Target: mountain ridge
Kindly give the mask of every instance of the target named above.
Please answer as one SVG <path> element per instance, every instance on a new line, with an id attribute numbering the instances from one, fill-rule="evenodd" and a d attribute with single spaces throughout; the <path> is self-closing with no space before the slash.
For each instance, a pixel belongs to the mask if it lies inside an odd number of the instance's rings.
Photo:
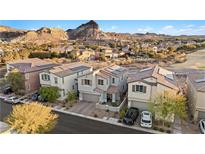
<path id="1" fill-rule="evenodd" d="M 49 42 L 53 42 L 57 43 L 62 41 L 71 40 L 128 40 L 149 39 L 158 39 L 176 37 L 191 37 L 191 35 L 172 36 L 164 34 L 148 33 L 148 32 L 144 34 L 142 33 L 136 33 L 132 34 L 128 33 L 104 32 L 101 30 L 97 22 L 93 20 L 90 20 L 89 22 L 79 25 L 77 28 L 64 30 L 59 28 L 54 28 L 42 27 L 36 30 L 21 30 L 7 26 L 0 25 L 0 39 L 5 41 L 18 42 L 31 42 L 39 44 L 41 44 Z M 205 37 L 205 35 L 201 35 L 200 37 Z M 198 35 L 193 35 L 196 36 Z"/>

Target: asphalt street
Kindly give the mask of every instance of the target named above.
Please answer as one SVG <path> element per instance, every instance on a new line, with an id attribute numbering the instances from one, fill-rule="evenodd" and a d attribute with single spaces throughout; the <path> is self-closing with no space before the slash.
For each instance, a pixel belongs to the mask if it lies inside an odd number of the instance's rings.
<path id="1" fill-rule="evenodd" d="M 56 127 L 49 133 L 52 134 L 146 134 L 147 132 L 140 131 L 132 129 L 114 125 L 106 123 L 99 121 L 89 119 L 72 115 L 56 112 L 59 116 L 59 118 Z M 12 110 L 12 105 L 8 103 L 6 103 L 1 100 L 0 101 L 0 120 L 3 121 L 9 114 Z"/>

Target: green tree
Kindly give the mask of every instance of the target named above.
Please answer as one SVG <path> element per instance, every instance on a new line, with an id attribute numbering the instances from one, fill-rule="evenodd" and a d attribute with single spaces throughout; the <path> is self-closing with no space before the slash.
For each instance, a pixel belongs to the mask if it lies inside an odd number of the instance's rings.
<path id="1" fill-rule="evenodd" d="M 75 91 L 69 91 L 67 95 L 67 100 L 70 101 L 75 101 L 77 99 L 77 95 Z"/>
<path id="2" fill-rule="evenodd" d="M 60 97 L 59 90 L 59 88 L 57 87 L 41 87 L 39 91 L 40 95 L 41 95 L 42 99 L 50 102 L 55 102 L 57 99 L 58 98 Z"/>
<path id="3" fill-rule="evenodd" d="M 77 93 L 74 91 L 69 91 L 67 95 L 66 101 L 72 106 L 75 102 L 77 99 Z"/>
<path id="4" fill-rule="evenodd" d="M 156 118 L 158 117 L 163 122 L 163 126 L 164 126 L 164 122 L 169 121 L 169 120 L 173 115 L 178 117 L 182 119 L 184 119 L 187 117 L 185 104 L 186 100 L 184 96 L 175 93 L 170 91 L 166 91 L 163 93 L 159 94 L 153 99 L 149 102 L 149 106 L 151 111 L 154 113 Z"/>
<path id="5" fill-rule="evenodd" d="M 17 93 L 22 90 L 24 90 L 25 86 L 25 79 L 23 75 L 17 70 L 16 69 L 12 71 L 11 71 L 6 78 L 6 79 L 11 86 L 12 90 L 16 93 Z"/>
<path id="6" fill-rule="evenodd" d="M 28 104 L 18 105 L 14 106 L 12 111 L 10 115 L 7 117 L 6 122 L 10 125 L 11 129 L 17 131 L 18 133 L 29 134 L 40 133 L 44 133 L 48 132 L 52 130 L 56 124 L 58 116 L 57 115 L 52 113 L 52 109 L 41 104 L 33 102 Z"/>
<path id="7" fill-rule="evenodd" d="M 126 108 L 123 108 L 120 110 L 119 115 L 120 119 L 123 119 L 125 116 L 128 109 L 129 108 L 124 107 Z"/>

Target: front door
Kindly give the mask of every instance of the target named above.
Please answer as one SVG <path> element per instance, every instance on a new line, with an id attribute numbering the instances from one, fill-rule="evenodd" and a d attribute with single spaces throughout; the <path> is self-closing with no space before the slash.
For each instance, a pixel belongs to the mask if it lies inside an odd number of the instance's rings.
<path id="1" fill-rule="evenodd" d="M 107 94 L 107 102 L 112 102 L 112 94 Z"/>

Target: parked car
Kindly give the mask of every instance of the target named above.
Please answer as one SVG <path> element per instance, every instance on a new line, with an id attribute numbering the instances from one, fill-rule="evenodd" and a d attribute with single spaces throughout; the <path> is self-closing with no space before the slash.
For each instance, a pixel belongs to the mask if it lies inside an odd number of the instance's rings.
<path id="1" fill-rule="evenodd" d="M 38 97 L 38 101 L 43 102 L 47 102 L 45 99 L 44 100 L 40 94 Z"/>
<path id="2" fill-rule="evenodd" d="M 11 96 L 5 99 L 5 101 L 9 103 L 15 104 L 19 103 L 18 98 L 14 96 Z"/>
<path id="3" fill-rule="evenodd" d="M 137 118 L 138 118 L 139 114 L 139 109 L 137 108 L 132 107 L 130 108 L 129 108 L 125 115 L 125 117 L 123 119 L 123 123 L 124 123 L 128 125 L 133 125 Z"/>
<path id="4" fill-rule="evenodd" d="M 7 98 L 5 96 L 1 96 L 0 94 L 0 100 L 5 100 Z"/>
<path id="5" fill-rule="evenodd" d="M 199 122 L 199 127 L 202 134 L 205 134 L 205 119 L 201 119 Z"/>
<path id="6" fill-rule="evenodd" d="M 33 96 L 31 97 L 32 101 L 37 101 L 39 96 L 41 95 L 37 92 L 31 95 Z"/>
<path id="7" fill-rule="evenodd" d="M 141 115 L 141 119 L 140 124 L 142 127 L 151 128 L 152 126 L 152 113 L 148 111 L 142 111 Z"/>
<path id="8" fill-rule="evenodd" d="M 20 98 L 19 101 L 21 103 L 29 103 L 30 102 L 28 98 Z"/>
<path id="9" fill-rule="evenodd" d="M 8 87 L 4 89 L 3 88 L 3 93 L 7 95 L 8 94 L 12 93 L 13 92 L 11 88 L 12 87 Z"/>

